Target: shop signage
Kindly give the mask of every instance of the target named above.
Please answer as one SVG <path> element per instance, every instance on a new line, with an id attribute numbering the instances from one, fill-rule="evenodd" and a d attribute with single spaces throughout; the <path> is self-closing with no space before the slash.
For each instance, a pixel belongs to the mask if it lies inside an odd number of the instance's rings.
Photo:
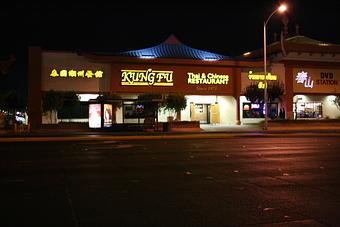
<path id="1" fill-rule="evenodd" d="M 173 86 L 173 71 L 158 71 L 150 69 L 144 70 L 127 70 L 123 69 L 125 70 L 121 70 L 121 85 L 128 86 Z"/>
<path id="2" fill-rule="evenodd" d="M 188 81 L 187 79 L 188 84 L 201 85 L 227 85 L 229 80 L 229 76 L 224 74 L 210 73 L 197 73 L 189 72 L 187 73 L 188 77 Z"/>
<path id="3" fill-rule="evenodd" d="M 298 72 L 296 76 L 296 80 L 295 78 L 297 84 L 304 84 L 304 87 L 307 88 L 313 88 L 314 82 L 308 74 L 307 72 L 303 71 L 299 72 Z"/>
<path id="4" fill-rule="evenodd" d="M 258 88 L 263 89 L 267 86 L 266 85 L 263 81 L 265 80 L 265 78 L 264 74 L 254 74 L 253 71 L 249 71 L 248 78 L 249 80 L 254 81 L 261 81 L 258 84 Z M 278 76 L 274 74 L 268 73 L 266 77 L 266 80 L 269 81 L 276 81 L 278 80 Z"/>
<path id="5" fill-rule="evenodd" d="M 249 71 L 248 78 L 250 80 L 256 80 L 256 81 L 260 80 L 264 80 L 265 78 L 264 79 L 264 74 L 253 74 L 253 71 Z M 266 77 L 266 80 L 269 81 L 276 81 L 278 77 L 277 76 L 277 75 L 269 73 L 268 73 Z"/>
<path id="6" fill-rule="evenodd" d="M 339 81 L 334 78 L 334 74 L 331 72 L 320 72 L 319 78 L 317 79 L 315 84 L 318 85 L 324 85 L 337 86 Z M 296 76 L 296 83 L 301 84 L 303 84 L 305 88 L 313 88 L 314 84 L 314 81 L 311 76 L 309 76 L 308 72 L 302 71 L 300 72 L 298 72 Z"/>
<path id="7" fill-rule="evenodd" d="M 293 91 L 297 93 L 313 93 L 334 94 L 340 94 L 340 69 L 312 68 L 293 68 L 293 78 L 295 79 L 293 85 Z"/>
<path id="8" fill-rule="evenodd" d="M 316 80 L 316 84 L 319 85 L 338 85 L 338 80 L 335 79 L 333 73 L 331 72 L 321 72 L 320 75 L 320 79 Z"/>
<path id="9" fill-rule="evenodd" d="M 53 69 L 50 74 L 50 77 L 60 77 L 64 78 L 69 77 L 74 78 L 78 77 L 79 78 L 102 78 L 103 76 L 103 71 L 99 70 L 95 71 L 89 70 L 72 70 L 74 69 L 69 70 L 63 69 L 59 71 L 57 69 Z"/>

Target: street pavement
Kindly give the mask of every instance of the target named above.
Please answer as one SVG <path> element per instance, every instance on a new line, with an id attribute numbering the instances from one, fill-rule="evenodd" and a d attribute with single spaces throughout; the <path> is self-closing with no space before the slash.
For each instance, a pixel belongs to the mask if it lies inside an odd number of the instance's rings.
<path id="1" fill-rule="evenodd" d="M 1 143 L 0 220 L 0 227 L 20 226 L 79 227 L 106 226 L 219 226 L 339 226 L 340 188 L 340 138 L 332 136 L 279 136 L 263 137 L 256 136 L 200 139 L 187 138 L 164 139 L 130 140 L 104 140 L 32 142 L 19 142 Z"/>

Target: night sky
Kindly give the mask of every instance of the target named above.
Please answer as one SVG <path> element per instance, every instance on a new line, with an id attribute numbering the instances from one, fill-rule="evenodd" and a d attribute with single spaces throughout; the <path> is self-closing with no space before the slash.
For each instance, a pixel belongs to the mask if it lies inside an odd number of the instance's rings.
<path id="1" fill-rule="evenodd" d="M 68 50 L 101 51 L 114 52 L 144 48 L 157 45 L 165 40 L 170 34 L 174 34 L 183 43 L 194 48 L 213 52 L 229 56 L 236 56 L 251 50 L 262 48 L 263 42 L 263 22 L 277 6 L 280 1 L 224 1 L 219 3 L 212 1 L 199 1 L 195 3 L 182 1 L 158 1 L 159 3 L 148 3 L 144 1 L 114 1 L 98 1 L 74 3 L 58 1 L 48 1 L 21 3 L 11 3 L 3 4 L 0 8 L 1 34 L 1 51 L 0 56 L 3 60 L 9 54 L 14 53 L 17 57 L 16 69 L 11 74 L 25 74 L 27 70 L 27 45 L 38 45 L 47 49 Z M 340 4 L 335 1 L 325 0 L 316 2 L 305 0 L 287 0 L 289 10 L 286 14 L 289 21 L 289 31 L 291 36 L 295 35 L 295 25 L 298 24 L 300 28 L 300 34 L 322 41 L 340 44 Z M 267 34 L 269 41 L 273 41 L 274 33 L 280 34 L 282 27 L 281 16 L 277 14 L 269 21 Z"/>

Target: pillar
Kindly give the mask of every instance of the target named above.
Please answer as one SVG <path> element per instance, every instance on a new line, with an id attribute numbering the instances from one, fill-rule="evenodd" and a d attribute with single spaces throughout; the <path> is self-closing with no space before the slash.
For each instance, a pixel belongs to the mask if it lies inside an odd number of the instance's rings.
<path id="1" fill-rule="evenodd" d="M 41 47 L 29 47 L 28 52 L 28 117 L 31 131 L 35 130 L 40 129 L 42 122 L 42 107 L 41 103 L 42 103 L 41 80 L 41 68 L 42 52 Z"/>

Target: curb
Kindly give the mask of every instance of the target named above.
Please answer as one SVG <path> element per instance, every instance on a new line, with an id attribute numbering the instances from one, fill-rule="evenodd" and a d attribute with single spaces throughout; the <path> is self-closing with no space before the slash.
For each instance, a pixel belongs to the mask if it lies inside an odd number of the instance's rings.
<path id="1" fill-rule="evenodd" d="M 175 139 L 228 139 L 233 138 L 266 137 L 270 138 L 281 137 L 340 137 L 340 132 L 334 133 L 335 132 L 327 133 L 300 133 L 261 133 L 257 132 L 239 133 L 232 133 L 220 132 L 218 133 L 210 133 L 188 134 L 176 134 L 154 135 L 124 135 L 126 136 L 118 135 L 94 135 L 72 136 L 48 136 L 26 137 L 0 137 L 0 142 L 51 142 L 66 141 L 92 141 L 115 140 L 123 141 L 140 140 L 152 140 Z"/>

